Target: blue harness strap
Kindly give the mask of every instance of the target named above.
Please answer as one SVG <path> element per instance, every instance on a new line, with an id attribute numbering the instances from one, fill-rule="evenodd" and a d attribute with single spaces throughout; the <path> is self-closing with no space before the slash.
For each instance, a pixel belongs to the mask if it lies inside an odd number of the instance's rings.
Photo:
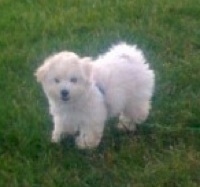
<path id="1" fill-rule="evenodd" d="M 103 85 L 101 85 L 98 83 L 95 84 L 98 89 L 102 95 L 105 95 L 105 91 L 102 86 Z"/>

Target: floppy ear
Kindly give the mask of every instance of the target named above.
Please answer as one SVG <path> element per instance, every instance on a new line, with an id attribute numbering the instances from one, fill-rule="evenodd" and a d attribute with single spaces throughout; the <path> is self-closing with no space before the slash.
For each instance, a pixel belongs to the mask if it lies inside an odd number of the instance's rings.
<path id="1" fill-rule="evenodd" d="M 39 67 L 34 74 L 36 77 L 38 82 L 42 82 L 43 79 L 44 81 L 46 69 L 44 65 L 43 65 Z"/>
<path id="2" fill-rule="evenodd" d="M 45 60 L 43 65 L 40 66 L 36 71 L 34 75 L 36 76 L 38 82 L 42 82 L 44 80 L 47 73 L 49 69 L 50 63 L 49 58 Z"/>
<path id="3" fill-rule="evenodd" d="M 92 73 L 92 59 L 89 57 L 85 57 L 81 59 L 81 62 L 85 73 L 88 78 L 90 78 Z"/>

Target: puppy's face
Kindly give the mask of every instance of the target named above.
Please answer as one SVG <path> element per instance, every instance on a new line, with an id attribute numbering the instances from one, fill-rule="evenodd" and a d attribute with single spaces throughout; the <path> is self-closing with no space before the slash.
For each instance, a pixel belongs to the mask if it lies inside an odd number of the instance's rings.
<path id="1" fill-rule="evenodd" d="M 73 102 L 79 99 L 83 96 L 86 95 L 89 88 L 91 84 L 90 80 L 91 68 L 91 64 L 89 63 L 90 59 L 88 58 L 82 58 L 82 59 L 75 54 L 70 52 L 61 52 L 45 60 L 44 64 L 36 70 L 36 74 L 37 80 L 42 84 L 45 94 L 56 102 Z"/>

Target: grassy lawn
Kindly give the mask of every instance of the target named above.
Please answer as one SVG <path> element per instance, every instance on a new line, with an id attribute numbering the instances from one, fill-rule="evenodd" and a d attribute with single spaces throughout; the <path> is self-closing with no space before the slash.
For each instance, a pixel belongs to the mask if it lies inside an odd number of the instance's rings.
<path id="1" fill-rule="evenodd" d="M 62 0 L 55 1 L 48 0 L 0 0 L 0 187 L 61 187 L 65 186 L 96 187 L 118 186 L 123 187 L 138 187 L 183 186 L 187 187 L 200 186 L 200 0 L 176 0 L 172 1 L 158 0 Z M 136 43 L 143 49 L 145 54 L 156 74 L 156 87 L 152 110 L 148 119 L 138 130 L 136 135 L 121 133 L 114 128 L 115 121 L 108 122 L 102 142 L 98 149 L 89 151 L 79 151 L 74 145 L 72 140 L 65 141 L 60 145 L 54 145 L 50 143 L 50 138 L 52 123 L 48 111 L 47 101 L 33 74 L 36 68 L 41 64 L 43 59 L 51 53 L 66 49 L 74 51 L 82 55 L 90 55 L 94 56 L 104 51 L 110 46 L 119 41 L 126 41 L 131 44 Z"/>

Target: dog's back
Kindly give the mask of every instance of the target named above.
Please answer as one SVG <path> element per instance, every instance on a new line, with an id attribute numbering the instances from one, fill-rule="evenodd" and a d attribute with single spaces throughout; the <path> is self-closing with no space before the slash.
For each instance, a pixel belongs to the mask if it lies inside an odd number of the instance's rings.
<path id="1" fill-rule="evenodd" d="M 145 100 L 149 100 L 151 99 L 154 87 L 154 75 L 153 71 L 149 69 L 149 65 L 146 60 L 141 50 L 138 49 L 135 45 L 131 46 L 124 43 L 114 46 L 106 53 L 98 58 L 94 63 L 94 78 L 104 91 L 105 95 L 105 99 L 108 106 L 109 112 L 111 116 L 114 115 L 114 116 L 122 112 L 130 102 L 136 102 Z"/>

